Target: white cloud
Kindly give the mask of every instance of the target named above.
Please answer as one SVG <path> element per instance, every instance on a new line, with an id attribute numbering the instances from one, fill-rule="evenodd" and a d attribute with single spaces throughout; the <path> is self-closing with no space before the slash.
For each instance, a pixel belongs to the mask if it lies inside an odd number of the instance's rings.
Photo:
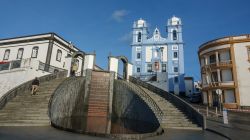
<path id="1" fill-rule="evenodd" d="M 121 37 L 119 39 L 120 41 L 125 42 L 132 42 L 132 31 L 130 32 L 125 34 Z"/>
<path id="2" fill-rule="evenodd" d="M 113 12 L 111 18 L 116 21 L 119 22 L 123 21 L 124 17 L 128 15 L 129 11 L 125 10 L 117 10 Z"/>

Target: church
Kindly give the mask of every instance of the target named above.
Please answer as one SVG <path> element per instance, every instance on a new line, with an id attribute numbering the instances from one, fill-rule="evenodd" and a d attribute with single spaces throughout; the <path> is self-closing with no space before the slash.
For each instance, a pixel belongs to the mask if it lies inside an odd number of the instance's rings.
<path id="1" fill-rule="evenodd" d="M 133 72 L 133 76 L 165 90 L 169 92 L 177 94 L 181 94 L 185 93 L 184 74 L 184 43 L 182 39 L 182 22 L 180 18 L 174 16 L 167 21 L 166 30 L 167 34 L 166 37 L 162 36 L 158 28 L 155 28 L 151 36 L 150 36 L 147 23 L 144 19 L 140 19 L 134 22 L 133 27 L 133 35 L 131 47 L 132 47 L 132 54 Z"/>

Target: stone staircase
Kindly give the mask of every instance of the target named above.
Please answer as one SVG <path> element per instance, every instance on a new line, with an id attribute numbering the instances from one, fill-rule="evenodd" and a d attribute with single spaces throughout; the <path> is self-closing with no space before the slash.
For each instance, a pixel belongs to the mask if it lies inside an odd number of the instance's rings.
<path id="1" fill-rule="evenodd" d="M 105 72 L 96 71 L 92 71 L 90 86 L 89 98 L 88 103 L 87 125 L 87 131 L 89 132 L 104 133 L 107 131 L 109 112 L 109 94 L 110 77 L 109 73 Z"/>
<path id="2" fill-rule="evenodd" d="M 138 96 L 140 96 L 149 106 L 155 114 L 157 118 L 160 123 L 162 128 L 167 129 L 167 128 L 182 129 L 194 129 L 201 130 L 202 128 L 198 126 L 198 125 L 194 123 L 182 112 L 172 104 L 172 103 L 153 92 L 147 89 L 140 86 L 134 84 L 130 82 L 123 81 L 124 85 L 125 84 L 136 91 L 137 91 Z M 146 96 L 142 94 L 146 94 L 148 96 Z"/>
<path id="3" fill-rule="evenodd" d="M 25 92 L 18 95 L 8 102 L 4 108 L 0 110 L 0 126 L 46 126 L 50 125 L 50 121 L 47 113 L 48 111 L 48 105 L 51 95 L 53 92 L 57 87 L 65 78 L 60 78 L 62 79 L 53 79 L 53 80 L 41 83 L 38 91 L 36 95 L 32 95 L 31 96 L 30 91 L 25 91 Z"/>

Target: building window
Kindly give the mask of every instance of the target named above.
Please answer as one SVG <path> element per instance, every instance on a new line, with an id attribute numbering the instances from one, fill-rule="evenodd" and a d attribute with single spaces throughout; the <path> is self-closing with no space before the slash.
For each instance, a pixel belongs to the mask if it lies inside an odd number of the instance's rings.
<path id="1" fill-rule="evenodd" d="M 19 48 L 18 51 L 17 55 L 17 59 L 22 59 L 23 55 L 24 48 L 23 50 L 23 48 Z"/>
<path id="2" fill-rule="evenodd" d="M 209 60 L 210 64 L 216 63 L 216 55 L 214 54 L 209 56 Z"/>
<path id="3" fill-rule="evenodd" d="M 172 48 L 172 50 L 178 50 L 178 45 L 173 45 Z"/>
<path id="4" fill-rule="evenodd" d="M 56 60 L 60 62 L 61 62 L 62 52 L 62 51 L 58 49 L 57 51 Z"/>
<path id="5" fill-rule="evenodd" d="M 140 73 L 140 69 L 141 68 L 137 67 L 137 73 Z"/>
<path id="6" fill-rule="evenodd" d="M 173 57 L 175 59 L 179 58 L 178 57 L 178 52 L 174 52 Z"/>
<path id="7" fill-rule="evenodd" d="M 32 48 L 32 53 L 31 58 L 37 58 L 38 53 L 38 49 L 40 49 L 36 46 Z"/>
<path id="8" fill-rule="evenodd" d="M 141 59 L 141 53 L 137 53 L 137 59 Z"/>
<path id="9" fill-rule="evenodd" d="M 6 49 L 4 55 L 3 60 L 8 60 L 9 59 L 10 51 L 8 48 L 7 51 Z"/>
<path id="10" fill-rule="evenodd" d="M 174 83 L 178 83 L 179 81 L 178 77 L 176 77 L 178 76 L 174 77 Z"/>
<path id="11" fill-rule="evenodd" d="M 138 35 L 137 41 L 140 42 L 141 42 L 141 32 L 139 32 Z"/>
<path id="12" fill-rule="evenodd" d="M 141 47 L 136 47 L 136 51 L 141 51 Z"/>
<path id="13" fill-rule="evenodd" d="M 173 40 L 177 40 L 177 31 L 175 30 L 173 30 Z"/>
<path id="14" fill-rule="evenodd" d="M 218 76 L 217 71 L 213 72 L 211 74 L 211 81 L 214 82 L 218 82 Z"/>
<path id="15" fill-rule="evenodd" d="M 162 72 L 166 72 L 166 64 L 162 64 Z"/>
<path id="16" fill-rule="evenodd" d="M 178 72 L 178 67 L 174 67 L 174 72 Z"/>
<path id="17" fill-rule="evenodd" d="M 147 64 L 147 72 L 152 72 L 152 64 Z"/>

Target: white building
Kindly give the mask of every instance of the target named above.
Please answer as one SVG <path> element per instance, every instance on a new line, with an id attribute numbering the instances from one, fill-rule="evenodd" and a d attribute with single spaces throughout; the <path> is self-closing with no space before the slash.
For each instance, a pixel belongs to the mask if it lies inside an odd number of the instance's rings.
<path id="1" fill-rule="evenodd" d="M 84 57 L 74 53 L 80 51 L 79 49 L 70 43 L 54 33 L 47 33 L 45 34 L 41 34 L 29 36 L 25 36 L 5 39 L 0 39 L 0 97 L 9 90 L 24 82 L 31 80 L 35 77 L 40 77 L 52 73 L 60 71 L 67 70 L 69 76 L 71 69 L 71 65 L 72 61 L 78 64 L 77 75 L 84 74 L 84 69 L 93 69 L 94 65 L 95 54 L 85 54 L 83 51 Z"/>
<path id="2" fill-rule="evenodd" d="M 204 104 L 208 104 L 210 106 L 217 106 L 221 101 L 225 108 L 250 108 L 250 93 L 249 95 L 250 88 L 250 35 L 242 35 L 240 36 L 234 36 L 217 39 L 208 42 L 200 46 L 198 54 L 199 56 L 201 68 L 202 85 L 203 101 Z M 220 90 L 222 90 L 222 94 L 218 96 L 218 94 Z"/>

